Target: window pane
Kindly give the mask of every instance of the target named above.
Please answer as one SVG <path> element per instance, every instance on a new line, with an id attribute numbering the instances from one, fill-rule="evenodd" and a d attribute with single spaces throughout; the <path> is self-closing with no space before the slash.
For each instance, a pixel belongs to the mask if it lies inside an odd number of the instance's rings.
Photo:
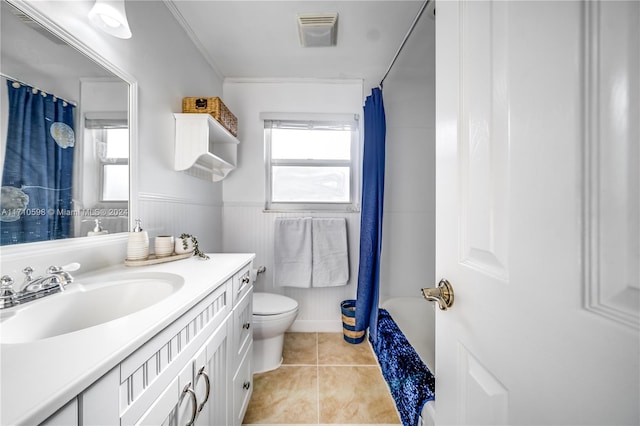
<path id="1" fill-rule="evenodd" d="M 128 200 L 129 196 L 129 169 L 128 165 L 112 164 L 105 164 L 103 170 L 104 173 L 103 178 L 103 201 L 121 201 Z"/>
<path id="2" fill-rule="evenodd" d="M 125 128 L 121 129 L 117 129 L 105 129 L 107 142 L 107 147 L 106 158 L 129 158 L 129 130 Z"/>
<path id="3" fill-rule="evenodd" d="M 273 128 L 272 133 L 271 155 L 273 159 L 300 159 L 323 160 L 350 160 L 351 152 L 351 130 L 319 130 L 297 129 L 283 129 Z"/>
<path id="4" fill-rule="evenodd" d="M 272 171 L 272 202 L 339 202 L 346 203 L 350 202 L 349 196 L 350 184 L 350 167 L 308 167 L 286 166 L 273 166 Z"/>

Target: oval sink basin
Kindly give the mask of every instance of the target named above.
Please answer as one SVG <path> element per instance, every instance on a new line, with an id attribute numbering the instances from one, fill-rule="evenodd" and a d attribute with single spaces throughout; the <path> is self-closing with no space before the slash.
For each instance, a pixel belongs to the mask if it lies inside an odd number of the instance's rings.
<path id="1" fill-rule="evenodd" d="M 88 280 L 78 279 L 63 292 L 51 295 L 29 302 L 3 313 L 0 325 L 0 343 L 24 343 L 53 337 L 81 330 L 121 318 L 152 306 L 178 291 L 184 284 L 184 279 L 178 275 L 167 273 L 129 273 L 101 277 Z"/>

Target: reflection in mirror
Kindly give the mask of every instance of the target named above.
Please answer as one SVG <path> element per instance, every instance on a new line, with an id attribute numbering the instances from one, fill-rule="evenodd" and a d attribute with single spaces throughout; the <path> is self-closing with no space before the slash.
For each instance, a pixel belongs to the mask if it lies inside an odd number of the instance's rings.
<path id="1" fill-rule="evenodd" d="M 129 84 L 61 39 L 6 1 L 2 0 L 1 21 L 1 61 L 0 110 L 2 182 L 0 201 L 0 235 L 2 245 L 7 245 L 128 231 L 129 185 Z"/>

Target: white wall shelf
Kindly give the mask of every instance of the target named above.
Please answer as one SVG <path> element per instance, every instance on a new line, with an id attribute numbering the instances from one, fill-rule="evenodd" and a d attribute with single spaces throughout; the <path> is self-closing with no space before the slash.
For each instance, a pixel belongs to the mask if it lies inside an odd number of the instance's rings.
<path id="1" fill-rule="evenodd" d="M 219 123 L 210 114 L 194 113 L 175 113 L 176 126 L 175 141 L 175 155 L 174 168 L 179 171 L 204 172 L 204 176 L 215 182 L 224 179 L 237 165 L 237 146 L 240 141 Z M 202 176 L 202 173 L 193 173 L 198 176 Z"/>

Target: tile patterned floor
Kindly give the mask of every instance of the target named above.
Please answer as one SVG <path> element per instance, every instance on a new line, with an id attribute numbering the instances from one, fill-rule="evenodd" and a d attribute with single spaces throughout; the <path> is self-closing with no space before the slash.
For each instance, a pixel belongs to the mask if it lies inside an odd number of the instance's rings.
<path id="1" fill-rule="evenodd" d="M 253 395 L 244 419 L 244 425 L 396 425 L 401 424 L 387 385 L 382 376 L 374 355 L 368 342 L 354 345 L 345 342 L 341 333 L 286 333 L 283 355 L 283 365 L 276 370 L 255 375 Z"/>

